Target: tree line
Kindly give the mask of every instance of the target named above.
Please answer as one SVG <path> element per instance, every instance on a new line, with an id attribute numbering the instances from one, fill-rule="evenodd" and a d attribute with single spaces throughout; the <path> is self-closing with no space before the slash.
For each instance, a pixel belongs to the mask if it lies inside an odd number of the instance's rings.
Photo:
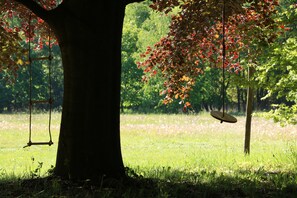
<path id="1" fill-rule="evenodd" d="M 164 80 L 162 76 L 158 74 L 144 83 L 143 77 L 146 71 L 137 67 L 137 62 L 142 60 L 140 55 L 145 52 L 148 46 L 152 46 L 168 33 L 171 20 L 170 15 L 162 14 L 155 11 L 149 8 L 150 3 L 147 1 L 141 3 L 129 5 L 126 9 L 124 24 L 122 43 L 121 107 L 121 113 L 131 112 L 146 113 L 154 112 L 163 113 L 177 113 L 182 111 L 191 112 L 209 111 L 209 110 L 222 108 L 222 74 L 219 68 L 207 67 L 202 75 L 198 76 L 187 100 L 191 102 L 191 108 L 184 109 L 184 101 L 178 100 L 174 100 L 171 104 L 164 105 L 162 101 L 164 97 L 161 92 L 164 88 Z M 290 122 L 294 122 L 294 113 L 297 109 L 296 104 L 297 97 L 294 91 L 296 91 L 296 52 L 297 48 L 296 33 L 296 7 L 292 0 L 283 0 L 278 13 L 275 17 L 284 24 L 285 33 L 280 35 L 274 44 L 263 47 L 264 52 L 257 59 L 256 71 L 253 76 L 253 85 L 255 88 L 254 105 L 254 109 L 261 111 L 267 111 L 274 110 L 275 119 L 281 119 L 280 115 L 283 113 L 290 115 Z M 0 75 L 1 80 L 0 89 L 0 112 L 24 111 L 28 108 L 29 88 L 29 75 L 26 61 L 20 64 L 20 68 L 17 73 L 18 77 L 14 79 L 9 73 L 1 72 Z M 226 90 L 226 100 L 228 111 L 239 112 L 244 112 L 246 104 L 248 82 L 247 79 L 248 74 L 246 68 L 236 74 L 231 72 L 226 74 L 225 86 Z M 58 46 L 54 46 L 53 51 L 52 86 L 54 102 L 54 107 L 57 111 L 62 108 L 63 88 L 63 72 L 61 61 L 60 52 Z M 33 63 L 33 88 L 32 97 L 36 100 L 42 100 L 46 98 L 48 91 L 48 83 L 47 60 Z M 43 56 L 47 53 L 47 49 L 46 48 L 34 52 L 36 56 Z M 240 54 L 240 63 L 246 64 L 245 54 Z M 48 108 L 41 105 L 36 107 L 41 110 Z M 27 45 L 23 40 L 22 48 L 26 49 Z"/>

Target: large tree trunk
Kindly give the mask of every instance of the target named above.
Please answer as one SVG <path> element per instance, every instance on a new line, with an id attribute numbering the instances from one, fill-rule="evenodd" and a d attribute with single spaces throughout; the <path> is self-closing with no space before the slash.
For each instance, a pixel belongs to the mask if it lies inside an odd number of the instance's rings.
<path id="1" fill-rule="evenodd" d="M 63 11 L 59 19 L 53 22 L 53 28 L 58 38 L 61 50 L 64 70 L 64 94 L 62 118 L 57 157 L 55 173 L 60 176 L 68 178 L 79 179 L 97 179 L 103 176 L 120 177 L 124 175 L 124 167 L 121 154 L 120 143 L 120 95 L 121 55 L 121 40 L 122 26 L 124 15 L 124 4 L 120 1 L 91 1 L 94 3 L 84 3 L 84 1 L 78 1 L 75 5 L 71 0 L 72 4 L 66 4 L 62 7 Z"/>
<path id="2" fill-rule="evenodd" d="M 101 1 L 93 0 L 65 0 L 55 9 L 47 11 L 34 1 L 22 0 L 15 0 L 21 3 L 47 22 L 54 31 L 59 43 L 61 49 L 64 71 L 64 90 L 63 109 L 56 165 L 55 174 L 64 178 L 79 179 L 90 179 L 99 180 L 102 176 L 113 177 L 121 177 L 125 175 L 120 146 L 120 94 L 121 72 L 121 43 L 122 29 L 125 7 L 128 3 L 144 1 L 142 0 L 105 0 Z"/>

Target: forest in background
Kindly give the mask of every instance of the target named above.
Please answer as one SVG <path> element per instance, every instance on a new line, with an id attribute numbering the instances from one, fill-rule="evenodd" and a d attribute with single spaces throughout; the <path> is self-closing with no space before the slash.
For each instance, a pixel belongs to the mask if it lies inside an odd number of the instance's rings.
<path id="1" fill-rule="evenodd" d="M 122 48 L 122 74 L 121 107 L 122 113 L 132 112 L 141 113 L 177 113 L 183 111 L 183 101 L 176 100 L 165 106 L 162 101 L 165 96 L 160 94 L 164 88 L 162 75 L 158 73 L 146 83 L 142 81 L 143 76 L 148 74 L 137 66 L 137 62 L 141 61 L 141 54 L 145 52 L 148 46 L 152 46 L 168 33 L 171 17 L 155 11 L 149 8 L 150 3 L 147 1 L 142 3 L 132 4 L 127 7 L 123 31 Z M 277 121 L 287 120 L 291 123 L 296 123 L 295 115 L 297 110 L 297 82 L 297 43 L 296 39 L 297 31 L 296 21 L 297 17 L 296 6 L 292 0 L 282 0 L 276 17 L 279 22 L 283 24 L 284 33 L 279 35 L 275 43 L 267 46 L 261 46 L 262 52 L 258 57 L 256 68 L 252 82 L 255 89 L 254 109 L 260 111 L 273 111 Z M 24 111 L 28 110 L 29 96 L 29 74 L 26 62 L 18 62 L 19 70 L 15 79 L 10 73 L 4 71 L 0 72 L 0 112 Z M 222 93 L 221 89 L 222 75 L 220 68 L 214 68 L 206 66 L 204 74 L 197 77 L 195 85 L 187 100 L 191 102 L 191 108 L 187 109 L 188 112 L 199 112 L 205 110 L 218 109 L 222 107 Z M 229 111 L 238 112 L 245 112 L 247 88 L 249 86 L 246 67 L 238 73 L 227 73 L 226 80 L 226 102 Z M 54 102 L 53 108 L 59 111 L 62 107 L 63 87 L 63 72 L 60 54 L 58 45 L 53 47 L 52 87 Z M 48 97 L 48 61 L 40 61 L 33 64 L 33 90 L 32 95 L 35 100 L 43 100 Z M 34 57 L 47 55 L 48 51 L 44 48 L 39 50 L 36 48 L 33 53 Z M 249 65 L 244 54 L 240 54 L 240 61 L 242 65 Z M 37 109 L 44 110 L 46 106 L 38 103 Z M 23 49 L 28 48 L 24 38 L 22 43 Z M 13 22 L 17 23 L 16 18 Z M 278 115 L 287 115 L 285 117 Z"/>

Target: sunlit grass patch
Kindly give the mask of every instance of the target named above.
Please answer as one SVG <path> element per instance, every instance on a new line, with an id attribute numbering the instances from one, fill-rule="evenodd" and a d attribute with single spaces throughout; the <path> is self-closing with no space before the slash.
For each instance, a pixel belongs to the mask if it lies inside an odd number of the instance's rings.
<path id="1" fill-rule="evenodd" d="M 251 152 L 251 156 L 245 156 L 243 152 L 245 121 L 244 117 L 238 117 L 238 123 L 234 124 L 225 123 L 221 124 L 217 121 L 213 119 L 206 113 L 201 115 L 123 115 L 121 127 L 122 133 L 122 144 L 124 160 L 127 166 L 148 168 L 149 167 L 173 167 L 191 171 L 204 169 L 213 170 L 244 169 L 256 169 L 264 166 L 267 170 L 280 169 L 286 169 L 290 170 L 295 166 L 290 158 L 290 145 L 295 144 L 294 139 L 296 139 L 297 131 L 295 126 L 281 127 L 271 121 L 255 117 L 253 121 L 252 129 Z"/>
<path id="2" fill-rule="evenodd" d="M 0 114 L 0 162 L 0 172 L 1 170 L 0 178 L 7 177 L 18 177 L 20 178 L 27 177 L 38 164 L 38 162 L 43 163 L 43 168 L 42 166 L 40 175 L 44 175 L 51 166 L 55 164 L 58 137 L 60 120 L 60 114 L 54 113 L 52 117 L 52 121 L 53 123 L 51 127 L 53 138 L 55 144 L 50 147 L 46 146 L 35 146 L 24 148 L 23 147 L 27 144 L 29 136 L 29 116 L 26 114 Z M 32 126 L 32 141 L 49 141 L 48 128 L 48 114 L 35 114 L 33 117 L 34 122 Z"/>
<path id="3" fill-rule="evenodd" d="M 243 155 L 244 127 L 245 122 L 244 117 L 238 117 L 238 123 L 234 124 L 220 123 L 212 118 L 207 114 L 200 115 L 121 115 L 121 129 L 122 149 L 125 165 L 133 167 L 173 167 L 191 170 L 212 169 L 236 169 L 247 168 L 264 166 L 268 169 L 290 169 L 294 168 L 296 160 L 296 144 L 297 130 L 295 126 L 281 127 L 271 121 L 255 117 L 253 120 L 251 146 L 251 156 L 247 157 Z M 31 165 L 31 159 L 34 158 L 38 161 L 44 162 L 45 167 L 49 167 L 55 163 L 55 159 L 60 121 L 60 114 L 55 113 L 53 117 L 52 131 L 55 144 L 51 147 L 45 146 L 33 146 L 29 148 L 22 148 L 28 142 L 28 115 L 24 114 L 5 114 L 0 115 L 1 124 L 0 133 L 1 140 L 0 149 L 1 168 L 10 170 L 17 173 Z M 32 138 L 36 140 L 48 140 L 47 123 L 48 116 L 45 114 L 34 115 L 33 134 Z"/>
<path id="4" fill-rule="evenodd" d="M 0 196 L 16 197 L 20 195 L 25 196 L 40 196 L 47 197 L 55 195 L 69 197 L 77 196 L 110 197 L 114 196 L 131 197 L 260 197 L 278 197 L 282 196 L 289 197 L 297 193 L 297 148 L 296 144 L 297 136 L 297 128 L 293 126 L 281 127 L 271 121 L 257 117 L 253 118 L 252 126 L 251 155 L 246 157 L 243 152 L 245 121 L 245 117 L 239 116 L 236 124 L 220 123 L 208 114 L 190 115 L 121 115 L 121 141 L 124 164 L 127 168 L 127 172 L 133 179 L 132 184 L 119 183 L 115 189 L 95 187 L 87 183 L 72 183 L 68 181 L 63 181 L 58 178 L 47 178 L 48 172 L 55 163 L 57 148 L 57 143 L 60 124 L 60 114 L 53 113 L 52 128 L 54 146 L 35 146 L 24 148 L 28 140 L 28 114 L 0 114 L 0 188 L 7 189 L 0 192 Z M 47 127 L 48 123 L 48 114 L 34 114 L 33 139 L 48 141 Z"/>

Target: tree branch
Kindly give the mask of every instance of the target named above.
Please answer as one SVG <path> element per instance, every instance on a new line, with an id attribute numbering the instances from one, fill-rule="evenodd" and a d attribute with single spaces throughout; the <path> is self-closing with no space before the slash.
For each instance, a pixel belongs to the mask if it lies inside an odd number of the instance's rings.
<path id="1" fill-rule="evenodd" d="M 46 21 L 47 20 L 49 11 L 41 7 L 39 4 L 32 0 L 14 0 L 17 2 L 25 6 L 26 7 L 39 17 Z"/>

